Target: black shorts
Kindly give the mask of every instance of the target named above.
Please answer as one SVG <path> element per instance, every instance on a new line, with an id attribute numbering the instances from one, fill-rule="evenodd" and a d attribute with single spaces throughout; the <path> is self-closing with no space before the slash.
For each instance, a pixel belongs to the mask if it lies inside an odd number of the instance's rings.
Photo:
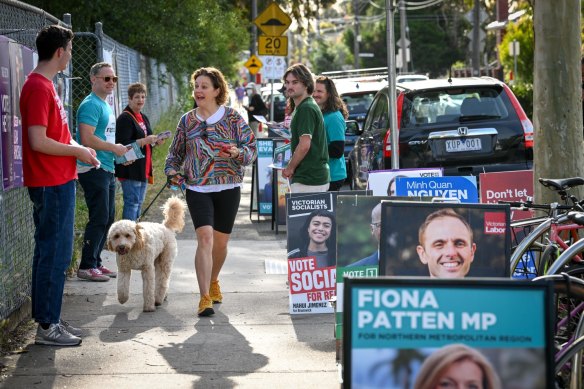
<path id="1" fill-rule="evenodd" d="M 216 192 L 203 193 L 190 190 L 186 190 L 186 199 L 190 214 L 194 224 L 195 230 L 200 227 L 210 225 L 215 230 L 229 235 L 232 231 L 239 206 L 241 194 L 240 186 L 235 188 Z"/>

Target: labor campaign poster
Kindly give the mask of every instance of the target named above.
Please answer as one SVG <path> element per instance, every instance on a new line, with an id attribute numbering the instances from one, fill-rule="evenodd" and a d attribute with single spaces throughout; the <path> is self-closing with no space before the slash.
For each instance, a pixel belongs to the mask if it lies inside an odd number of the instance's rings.
<path id="1" fill-rule="evenodd" d="M 533 170 L 523 170 L 520 171 L 481 173 L 479 177 L 481 203 L 497 203 L 500 201 L 509 201 L 511 202 L 532 200 L 534 195 Z M 515 271 L 511 276 L 518 279 L 529 278 L 534 278 L 537 274 L 535 260 L 537 253 L 528 250 L 523 256 L 517 265 Z M 523 239 L 526 235 L 530 233 L 534 223 L 526 223 L 524 224 L 517 224 L 515 228 L 511 228 L 511 243 L 512 247 L 517 246 Z M 535 212 L 528 210 L 523 210 L 511 208 L 510 219 L 516 222 L 520 220 L 535 217 Z"/>
<path id="2" fill-rule="evenodd" d="M 472 176 L 448 176 L 446 177 L 403 177 L 397 178 L 396 185 L 396 195 L 408 197 L 429 197 L 434 199 L 447 200 L 451 200 L 462 203 L 478 203 L 478 194 L 476 177 Z"/>
<path id="3" fill-rule="evenodd" d="M 382 201 L 381 211 L 380 266 L 378 274 L 392 276 L 428 276 L 434 278 L 499 277 L 509 277 L 510 269 L 508 261 L 510 251 L 509 206 L 496 204 L 462 204 L 394 201 Z"/>
<path id="4" fill-rule="evenodd" d="M 346 279 L 344 285 L 343 384 L 344 388 L 391 389 L 411 389 L 453 387 L 536 389 L 552 388 L 553 366 L 552 318 L 556 316 L 552 306 L 552 284 L 504 279 L 446 280 L 431 280 L 427 278 L 381 277 L 370 279 Z"/>
<path id="5" fill-rule="evenodd" d="M 258 186 L 257 207 L 259 215 L 272 215 L 273 188 L 273 180 L 274 174 L 273 169 L 268 166 L 272 163 L 273 155 L 273 139 L 263 139 L 259 138 L 256 139 L 258 152 L 257 163 L 257 169 L 258 175 L 257 180 Z"/>
<path id="6" fill-rule="evenodd" d="M 484 173 L 479 174 L 480 190 L 480 203 L 497 203 L 500 201 L 525 201 L 532 200 L 534 195 L 533 170 L 523 170 L 519 171 Z M 511 221 L 529 218 L 533 216 L 532 211 L 511 209 Z"/>
<path id="7" fill-rule="evenodd" d="M 396 186 L 398 178 L 409 177 L 439 177 L 443 175 L 443 168 L 425 168 L 423 169 L 400 169 L 373 171 L 369 172 L 368 179 L 367 188 L 372 191 L 372 195 L 377 196 L 396 196 Z M 424 198 L 428 196 L 420 196 Z"/>

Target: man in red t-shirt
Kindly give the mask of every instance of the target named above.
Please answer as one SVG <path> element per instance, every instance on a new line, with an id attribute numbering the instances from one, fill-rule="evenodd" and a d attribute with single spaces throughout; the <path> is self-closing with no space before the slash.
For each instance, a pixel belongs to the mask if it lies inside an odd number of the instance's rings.
<path id="1" fill-rule="evenodd" d="M 67 123 L 67 114 L 52 82 L 57 73 L 65 69 L 71 58 L 73 32 L 68 29 L 54 25 L 43 28 L 37 36 L 38 65 L 28 77 L 21 92 L 20 100 L 23 134 L 23 167 L 24 183 L 28 188 L 29 197 L 33 203 L 33 218 L 35 225 L 35 245 L 32 272 L 32 317 L 39 324 L 35 340 L 36 344 L 63 346 L 75 346 L 81 343 L 81 330 L 70 325 L 60 317 L 66 271 L 72 258 L 75 199 L 76 159 L 95 165 L 99 164 L 94 149 L 81 146 L 72 140 Z"/>

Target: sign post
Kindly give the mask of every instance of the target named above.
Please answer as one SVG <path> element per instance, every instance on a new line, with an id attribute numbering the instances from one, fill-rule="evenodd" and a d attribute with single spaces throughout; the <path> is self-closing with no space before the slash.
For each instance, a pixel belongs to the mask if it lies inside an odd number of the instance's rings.
<path id="1" fill-rule="evenodd" d="M 286 64 L 285 60 L 277 60 L 273 57 L 282 56 L 288 56 L 288 38 L 282 35 L 289 27 L 291 23 L 291 18 L 279 7 L 277 3 L 273 2 L 253 21 L 263 34 L 258 37 L 258 51 L 259 55 L 271 57 L 264 57 L 269 64 L 264 75 L 267 79 L 271 79 L 272 84 L 270 102 L 270 120 L 273 120 L 273 97 L 274 91 L 273 80 L 282 77 Z"/>
<path id="2" fill-rule="evenodd" d="M 262 68 L 263 64 L 261 60 L 256 56 L 252 55 L 244 65 L 252 75 L 255 75 Z"/>

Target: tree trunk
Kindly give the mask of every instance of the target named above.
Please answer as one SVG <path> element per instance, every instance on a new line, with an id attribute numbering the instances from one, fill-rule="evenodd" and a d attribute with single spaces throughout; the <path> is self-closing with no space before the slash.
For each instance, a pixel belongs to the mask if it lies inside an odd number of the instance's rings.
<path id="1" fill-rule="evenodd" d="M 534 6 L 534 33 L 535 37 L 534 68 L 534 126 L 535 130 L 534 163 L 535 197 L 537 202 L 559 201 L 558 196 L 538 183 L 537 178 L 561 178 L 584 176 L 583 129 L 580 87 L 581 83 L 580 62 L 581 39 L 580 32 L 580 0 L 536 0 Z M 581 190 L 573 193 L 579 197 L 584 191 Z"/>

